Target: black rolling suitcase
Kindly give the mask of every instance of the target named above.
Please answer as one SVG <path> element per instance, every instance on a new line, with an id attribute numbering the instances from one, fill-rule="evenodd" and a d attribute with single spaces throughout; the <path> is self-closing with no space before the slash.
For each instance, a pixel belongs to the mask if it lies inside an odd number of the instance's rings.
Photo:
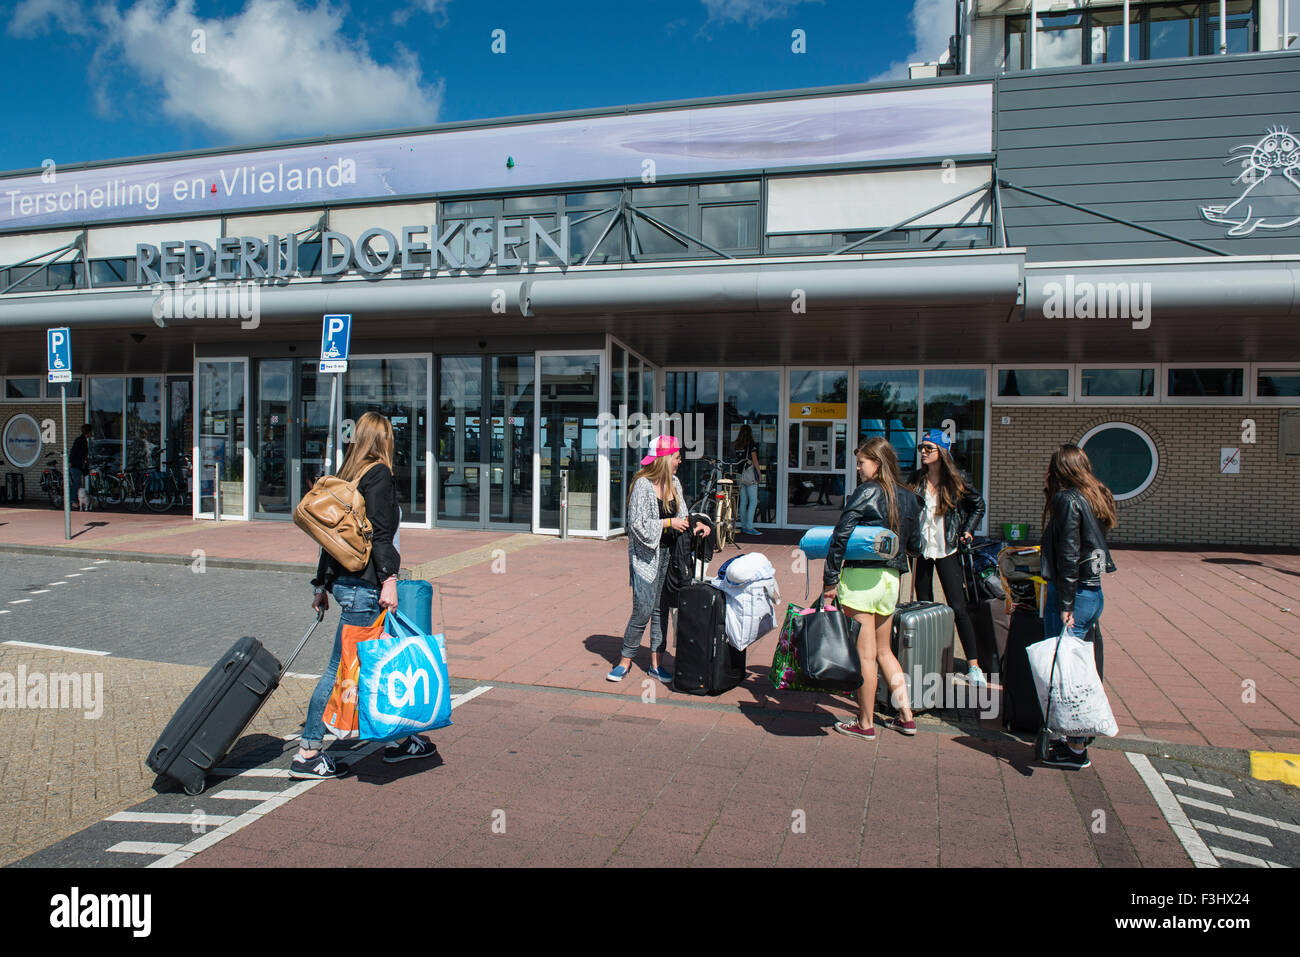
<path id="1" fill-rule="evenodd" d="M 720 694 L 740 684 L 746 674 L 746 652 L 733 647 L 725 637 L 725 598 L 724 593 L 703 582 L 693 582 L 682 587 L 678 593 L 678 603 L 673 688 L 680 692 L 699 695 Z"/>
<path id="2" fill-rule="evenodd" d="M 323 618 L 324 611 L 320 611 L 284 666 L 256 638 L 242 637 L 223 656 L 193 690 L 164 729 L 145 761 L 149 768 L 180 783 L 187 794 L 196 795 L 204 790 L 207 773 L 222 760 L 278 684 Z"/>
<path id="3" fill-rule="evenodd" d="M 1017 606 L 1011 615 L 1007 640 L 1001 664 L 1003 723 L 1009 730 L 1035 733 L 1042 727 L 1042 716 L 1037 691 L 1027 656 L 1027 646 L 1044 639 L 1043 622 L 1036 609 Z"/>
<path id="4" fill-rule="evenodd" d="M 975 634 L 979 668 L 987 675 L 996 673 L 998 666 L 998 657 L 996 635 L 990 602 L 985 596 L 978 577 L 975 572 L 973 555 L 969 548 L 963 547 L 960 552 L 963 572 L 963 591 L 967 609 Z"/>

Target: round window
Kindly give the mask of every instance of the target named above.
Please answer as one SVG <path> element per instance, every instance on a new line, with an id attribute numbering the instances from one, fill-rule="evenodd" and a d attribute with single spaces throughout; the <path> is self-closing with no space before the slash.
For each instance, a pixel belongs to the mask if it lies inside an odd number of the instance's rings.
<path id="1" fill-rule="evenodd" d="M 5 456 L 11 464 L 18 468 L 28 468 L 38 460 L 41 449 L 41 432 L 36 420 L 27 414 L 18 414 L 9 419 L 5 426 L 3 434 L 3 447 Z"/>
<path id="2" fill-rule="evenodd" d="M 1144 431 L 1130 424 L 1119 422 L 1110 422 L 1093 428 L 1084 435 L 1079 444 L 1086 452 L 1099 479 L 1108 486 L 1117 501 L 1132 498 L 1148 488 L 1156 476 L 1158 468 L 1158 453 L 1152 440 Z"/>

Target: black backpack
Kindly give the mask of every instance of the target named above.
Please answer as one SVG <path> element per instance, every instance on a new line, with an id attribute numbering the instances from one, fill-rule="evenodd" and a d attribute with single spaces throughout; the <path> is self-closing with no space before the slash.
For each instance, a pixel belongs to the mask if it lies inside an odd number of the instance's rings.
<path id="1" fill-rule="evenodd" d="M 700 513 L 691 513 L 691 524 L 687 532 L 678 534 L 670 550 L 670 561 L 663 587 L 665 597 L 675 600 L 680 589 L 693 580 L 696 560 L 706 563 L 711 561 L 714 553 L 713 538 L 713 526 L 708 517 Z M 708 529 L 708 534 L 703 536 L 696 534 L 696 528 L 701 525 Z"/>

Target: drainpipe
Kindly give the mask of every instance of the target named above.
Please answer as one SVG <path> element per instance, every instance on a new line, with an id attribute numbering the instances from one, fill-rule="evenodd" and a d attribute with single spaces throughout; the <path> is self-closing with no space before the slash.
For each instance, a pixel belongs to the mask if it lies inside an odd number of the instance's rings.
<path id="1" fill-rule="evenodd" d="M 973 25 L 975 0 L 965 0 L 965 14 L 963 18 L 964 35 L 963 40 L 963 75 L 968 75 L 972 73 L 973 40 Z"/>
<path id="2" fill-rule="evenodd" d="M 1123 33 L 1123 62 L 1130 62 L 1130 0 L 1124 0 L 1123 13 L 1124 26 Z"/>
<path id="3" fill-rule="evenodd" d="M 1226 0 L 1220 0 L 1219 7 L 1220 35 L 1219 54 L 1223 55 L 1227 53 L 1228 49 L 1226 17 Z"/>
<path id="4" fill-rule="evenodd" d="M 1036 69 L 1037 63 L 1036 49 L 1038 4 L 1037 0 L 1031 0 L 1030 5 L 1030 70 Z"/>

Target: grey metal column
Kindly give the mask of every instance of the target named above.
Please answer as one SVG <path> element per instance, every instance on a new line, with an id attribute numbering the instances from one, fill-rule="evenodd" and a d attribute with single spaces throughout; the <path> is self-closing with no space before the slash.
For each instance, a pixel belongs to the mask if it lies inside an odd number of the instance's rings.
<path id="1" fill-rule="evenodd" d="M 62 435 L 62 445 L 63 449 L 62 462 L 63 508 L 64 514 L 65 540 L 71 540 L 70 523 L 70 499 L 69 476 L 67 432 L 66 383 L 61 385 Z"/>

